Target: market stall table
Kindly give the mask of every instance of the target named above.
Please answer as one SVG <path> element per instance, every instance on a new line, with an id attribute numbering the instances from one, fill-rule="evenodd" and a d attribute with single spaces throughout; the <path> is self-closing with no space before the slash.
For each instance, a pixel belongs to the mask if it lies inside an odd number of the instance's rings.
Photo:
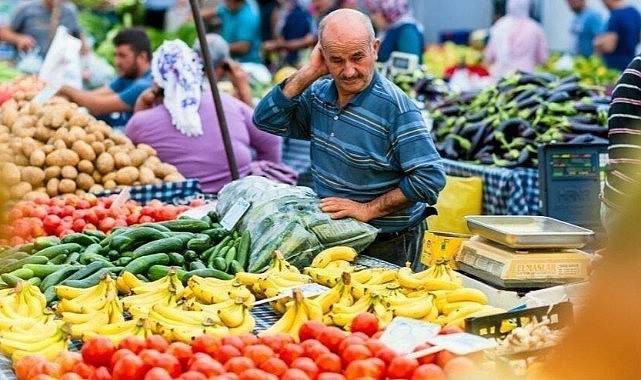
<path id="1" fill-rule="evenodd" d="M 483 214 L 490 215 L 540 215 L 538 176 L 538 169 L 530 168 L 504 168 L 459 162 L 443 158 L 443 163 L 446 173 L 451 176 L 466 177 L 477 176 L 482 178 L 483 184 Z"/>

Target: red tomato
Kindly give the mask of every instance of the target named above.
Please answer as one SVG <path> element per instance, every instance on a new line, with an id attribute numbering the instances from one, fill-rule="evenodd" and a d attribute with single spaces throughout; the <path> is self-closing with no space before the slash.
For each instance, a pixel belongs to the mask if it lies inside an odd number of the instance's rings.
<path id="1" fill-rule="evenodd" d="M 177 358 L 179 361 L 183 369 L 186 370 L 188 366 L 189 360 L 193 357 L 192 347 L 189 345 L 182 342 L 173 342 L 166 348 L 165 352 Z"/>
<path id="2" fill-rule="evenodd" d="M 164 352 L 167 348 L 169 344 L 165 338 L 160 335 L 151 335 L 145 339 L 146 347 L 149 349 L 154 349 L 160 352 Z"/>
<path id="3" fill-rule="evenodd" d="M 144 378 L 145 375 L 149 367 L 145 365 L 145 363 L 141 357 L 134 355 L 123 355 L 114 365 L 112 375 L 113 380 L 138 380 Z"/>
<path id="4" fill-rule="evenodd" d="M 418 360 L 404 356 L 396 356 L 390 363 L 387 369 L 387 376 L 393 378 L 410 378 L 415 370 L 419 365 Z"/>
<path id="5" fill-rule="evenodd" d="M 243 372 L 248 369 L 255 368 L 255 364 L 250 359 L 245 357 L 240 356 L 238 357 L 233 357 L 228 360 L 224 365 L 225 370 L 235 373 L 239 375 Z"/>
<path id="6" fill-rule="evenodd" d="M 310 380 L 310 378 L 307 374 L 307 373 L 297 368 L 290 368 L 282 375 L 280 379 L 283 380 Z"/>
<path id="7" fill-rule="evenodd" d="M 115 227 L 116 223 L 115 219 L 111 217 L 105 217 L 105 218 L 99 221 L 98 228 L 102 231 L 106 233 L 110 231 Z"/>
<path id="8" fill-rule="evenodd" d="M 144 349 L 147 348 L 145 339 L 141 337 L 137 336 L 130 336 L 120 341 L 118 348 L 122 349 L 125 348 L 136 354 L 137 354 Z"/>
<path id="9" fill-rule="evenodd" d="M 315 362 L 310 358 L 304 357 L 300 357 L 291 362 L 290 368 L 296 368 L 301 370 L 305 372 L 309 377 L 309 378 L 314 379 L 317 375 L 319 373 L 319 369 Z"/>
<path id="10" fill-rule="evenodd" d="M 436 360 L 437 352 L 432 354 L 427 355 L 417 358 L 419 364 L 427 364 L 432 363 Z M 414 349 L 414 352 L 419 351 L 432 347 L 432 345 L 428 343 L 425 343 L 418 346 Z"/>
<path id="11" fill-rule="evenodd" d="M 471 359 L 464 357 L 458 356 L 460 357 L 455 357 L 448 361 L 443 368 L 444 373 L 446 374 L 447 378 L 469 378 L 477 370 L 476 365 Z"/>
<path id="12" fill-rule="evenodd" d="M 372 357 L 372 353 L 365 345 L 359 344 L 353 344 L 346 347 L 341 353 L 341 358 L 342 362 L 346 365 L 350 363 L 355 360 L 366 359 Z"/>
<path id="13" fill-rule="evenodd" d="M 202 357 L 193 361 L 189 364 L 187 369 L 190 371 L 196 371 L 202 373 L 208 377 L 223 374 L 225 373 L 225 369 L 223 365 L 219 362 L 207 355 L 207 358 Z"/>
<path id="14" fill-rule="evenodd" d="M 144 380 L 171 380 L 174 378 L 163 368 L 157 367 L 149 370 L 145 375 Z"/>
<path id="15" fill-rule="evenodd" d="M 305 351 L 303 347 L 297 344 L 292 343 L 288 343 L 281 348 L 279 352 L 279 356 L 286 364 L 290 364 L 297 358 L 303 355 Z"/>
<path id="16" fill-rule="evenodd" d="M 279 334 L 263 336 L 258 341 L 270 347 L 275 352 L 279 352 L 284 345 L 288 343 L 294 343 L 294 340 L 289 334 L 281 333 Z"/>
<path id="17" fill-rule="evenodd" d="M 114 369 L 113 368 L 118 360 L 127 355 L 135 355 L 135 353 L 128 349 L 124 348 L 119 348 L 121 349 L 116 350 L 112 356 L 110 362 L 110 368 Z"/>
<path id="18" fill-rule="evenodd" d="M 361 338 L 363 337 L 357 336 L 352 334 L 348 336 L 344 339 L 343 340 L 339 346 L 338 351 L 339 354 L 343 352 L 343 350 L 350 346 L 354 344 L 365 344 L 366 339 Z"/>
<path id="19" fill-rule="evenodd" d="M 9 218 L 12 222 L 13 221 L 19 220 L 26 216 L 22 213 L 22 212 L 19 207 L 13 207 L 9 212 Z"/>
<path id="20" fill-rule="evenodd" d="M 106 367 L 110 365 L 112 355 L 116 352 L 116 348 L 110 339 L 103 337 L 93 337 L 84 342 L 81 351 L 82 357 L 85 363 L 93 365 L 97 367 L 104 366 Z"/>
<path id="21" fill-rule="evenodd" d="M 139 219 L 140 215 L 136 213 L 137 214 L 131 214 L 126 217 L 126 221 L 128 225 L 133 225 L 138 224 Z"/>
<path id="22" fill-rule="evenodd" d="M 238 350 L 242 352 L 245 347 L 245 345 L 242 339 L 237 336 L 233 335 L 226 335 L 222 340 L 222 344 L 225 345 L 230 345 L 235 347 L 239 349 Z"/>
<path id="23" fill-rule="evenodd" d="M 97 368 L 94 372 L 89 378 L 89 380 L 109 380 L 113 379 L 111 374 L 107 368 L 103 366 Z"/>
<path id="24" fill-rule="evenodd" d="M 412 376 L 411 380 L 421 380 L 425 379 L 436 380 L 447 380 L 447 377 L 445 373 L 442 368 L 437 365 L 433 363 L 428 364 L 424 364 L 419 366 L 414 372 Z"/>
<path id="25" fill-rule="evenodd" d="M 86 224 L 85 220 L 81 219 L 77 219 L 73 221 L 72 228 L 75 232 L 82 232 L 85 228 Z"/>
<path id="26" fill-rule="evenodd" d="M 177 379 L 186 380 L 207 380 L 206 376 L 199 372 L 193 371 L 187 371 L 180 375 Z"/>
<path id="27" fill-rule="evenodd" d="M 244 342 L 244 343 L 246 347 L 252 345 L 258 344 L 259 340 L 257 336 L 251 333 L 244 333 L 237 336 Z"/>
<path id="28" fill-rule="evenodd" d="M 439 366 L 443 368 L 447 363 L 448 362 L 458 356 L 448 351 L 444 350 L 437 353 L 435 363 Z"/>
<path id="29" fill-rule="evenodd" d="M 100 221 L 96 212 L 94 209 L 89 209 L 91 210 L 87 210 L 85 215 L 85 219 L 87 223 L 95 225 L 98 225 Z"/>
<path id="30" fill-rule="evenodd" d="M 73 372 L 66 372 L 61 376 L 59 380 L 83 380 L 84 378 L 77 374 Z"/>
<path id="31" fill-rule="evenodd" d="M 243 355 L 248 358 L 249 358 L 258 366 L 267 360 L 275 355 L 272 349 L 266 345 L 260 344 L 255 344 L 257 345 L 246 346 L 243 351 Z"/>
<path id="32" fill-rule="evenodd" d="M 88 378 L 92 375 L 95 370 L 96 369 L 92 366 L 82 361 L 80 361 L 75 364 L 73 368 L 73 372 L 78 374 L 79 375 L 84 378 Z"/>
<path id="33" fill-rule="evenodd" d="M 271 374 L 275 375 L 279 377 L 283 375 L 287 371 L 288 367 L 286 363 L 281 359 L 274 357 L 272 357 L 260 365 L 259 368 Z"/>
<path id="34" fill-rule="evenodd" d="M 256 368 L 252 368 L 245 371 L 239 376 L 239 380 L 277 380 L 280 379 L 276 376 Z"/>
<path id="35" fill-rule="evenodd" d="M 153 367 L 161 353 L 159 351 L 152 349 L 143 349 L 138 355 L 143 361 L 145 365 L 149 368 Z"/>
<path id="36" fill-rule="evenodd" d="M 60 372 L 63 373 L 71 372 L 75 364 L 82 359 L 81 353 L 66 350 L 62 351 L 56 356 L 55 361 L 60 367 Z"/>
<path id="37" fill-rule="evenodd" d="M 63 206 L 60 216 L 64 218 L 65 217 L 70 216 L 70 218 L 73 214 L 75 210 L 75 208 L 71 205 L 66 205 L 64 206 Z"/>
<path id="38" fill-rule="evenodd" d="M 377 365 L 367 360 L 356 360 L 350 363 L 345 370 L 343 374 L 347 380 L 359 380 L 365 378 L 373 378 L 378 379 L 381 375 L 381 370 Z"/>
<path id="39" fill-rule="evenodd" d="M 191 344 L 193 353 L 203 352 L 208 354 L 212 356 L 216 353 L 221 345 L 221 340 L 211 335 L 206 334 L 197 337 L 193 340 Z"/>
<path id="40" fill-rule="evenodd" d="M 367 312 L 363 312 L 358 314 L 353 320 L 351 324 L 350 330 L 353 332 L 362 332 L 371 337 L 374 334 L 379 330 L 378 326 L 378 320 L 376 316 L 372 313 Z"/>
<path id="41" fill-rule="evenodd" d="M 182 373 L 182 366 L 178 359 L 170 354 L 164 353 L 160 353 L 155 359 L 154 364 L 153 362 L 153 367 L 159 367 L 165 369 L 172 377 L 176 377 Z"/>
<path id="42" fill-rule="evenodd" d="M 330 352 L 330 350 L 326 347 L 320 343 L 316 343 L 318 344 L 311 345 L 307 347 L 305 347 L 305 355 L 313 360 L 314 360 L 319 356 L 322 354 Z"/>
<path id="43" fill-rule="evenodd" d="M 383 342 L 379 340 L 374 338 L 371 338 L 365 341 L 365 345 L 369 348 L 372 353 L 376 354 L 380 349 L 388 347 Z"/>
<path id="44" fill-rule="evenodd" d="M 57 380 L 57 377 L 54 377 L 49 375 L 43 374 L 39 374 L 32 377 L 31 376 L 30 380 Z"/>
<path id="45" fill-rule="evenodd" d="M 140 224 L 154 222 L 154 220 L 151 216 L 143 215 L 139 217 L 138 222 Z"/>
<path id="46" fill-rule="evenodd" d="M 380 359 L 387 365 L 398 355 L 395 351 L 388 347 L 383 347 L 376 352 L 375 357 Z"/>
<path id="47" fill-rule="evenodd" d="M 326 327 L 322 322 L 310 320 L 303 323 L 299 330 L 299 338 L 301 342 L 310 339 L 317 339 L 320 334 Z"/>
<path id="48" fill-rule="evenodd" d="M 76 208 L 77 209 L 89 209 L 91 206 L 90 202 L 86 199 L 80 199 L 77 201 Z"/>
<path id="49" fill-rule="evenodd" d="M 325 327 L 318 336 L 318 340 L 322 343 L 333 352 L 337 352 L 339 346 L 342 341 L 346 336 L 344 331 L 337 327 L 332 326 L 330 327 Z"/>
<path id="50" fill-rule="evenodd" d="M 33 207 L 32 212 L 31 211 L 32 216 L 36 217 L 42 220 L 44 220 L 47 216 L 48 215 L 46 206 L 42 205 L 41 205 Z"/>
<path id="51" fill-rule="evenodd" d="M 320 373 L 316 379 L 317 380 L 345 380 L 345 378 L 342 374 L 338 373 L 328 372 L 323 372 L 325 373 Z"/>
<path id="52" fill-rule="evenodd" d="M 221 363 L 225 364 L 229 360 L 236 357 L 240 357 L 241 353 L 239 349 L 234 346 L 228 345 L 222 345 L 213 356 L 217 360 Z"/>
<path id="53" fill-rule="evenodd" d="M 342 368 L 342 363 L 341 358 L 337 355 L 331 352 L 327 352 L 320 355 L 315 359 L 315 363 L 321 372 L 331 372 L 340 373 Z"/>

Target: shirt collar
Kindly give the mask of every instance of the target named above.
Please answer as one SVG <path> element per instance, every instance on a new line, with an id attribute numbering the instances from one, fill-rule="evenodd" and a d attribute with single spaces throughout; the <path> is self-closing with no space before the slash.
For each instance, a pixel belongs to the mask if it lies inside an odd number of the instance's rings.
<path id="1" fill-rule="evenodd" d="M 362 91 L 354 96 L 348 103 L 346 106 L 352 104 L 356 106 L 361 106 L 365 98 L 371 91 L 375 84 L 380 80 L 379 73 L 375 70 L 371 81 L 367 87 Z M 334 79 L 331 79 L 329 86 L 329 90 L 319 95 L 323 100 L 339 108 L 338 104 L 336 83 Z"/>

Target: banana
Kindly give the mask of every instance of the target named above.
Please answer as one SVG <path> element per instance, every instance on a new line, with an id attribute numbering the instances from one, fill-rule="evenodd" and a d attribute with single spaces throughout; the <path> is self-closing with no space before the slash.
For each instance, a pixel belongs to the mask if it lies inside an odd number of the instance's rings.
<path id="1" fill-rule="evenodd" d="M 330 262 L 325 268 L 331 270 L 345 272 L 353 272 L 354 268 L 350 262 L 346 260 L 344 260 L 338 259 L 340 260 L 335 260 Z"/>
<path id="2" fill-rule="evenodd" d="M 328 270 L 323 268 L 307 267 L 304 272 L 311 277 L 316 283 L 326 286 L 331 287 L 335 286 L 340 280 L 340 272 L 332 270 Z"/>
<path id="3" fill-rule="evenodd" d="M 322 308 L 320 304 L 315 300 L 303 298 L 301 302 L 305 309 L 309 320 L 322 321 L 324 313 Z"/>
<path id="4" fill-rule="evenodd" d="M 217 314 L 218 310 L 233 306 L 235 301 L 231 299 L 227 300 L 219 303 L 206 305 L 205 304 L 201 304 L 197 302 L 190 303 L 187 310 L 202 311 Z"/>
<path id="5" fill-rule="evenodd" d="M 344 284 L 340 283 L 323 293 L 315 298 L 315 299 L 321 307 L 324 313 L 328 312 L 331 306 L 338 303 L 340 301 Z"/>
<path id="6" fill-rule="evenodd" d="M 154 305 L 159 303 L 163 304 L 167 304 L 168 300 L 168 297 L 174 296 L 176 295 L 171 293 L 166 289 L 161 289 L 154 292 L 139 294 L 134 295 L 125 297 L 121 299 L 123 306 L 125 310 L 129 309 L 132 306 L 137 306 L 143 309 L 145 308 L 150 309 Z"/>
<path id="7" fill-rule="evenodd" d="M 154 305 L 152 308 L 153 311 L 169 319 L 175 320 L 178 322 L 185 322 L 203 324 L 223 324 L 216 313 L 208 311 L 197 311 L 181 310 L 171 307 L 160 305 Z"/>
<path id="8" fill-rule="evenodd" d="M 421 319 L 424 321 L 434 323 L 439 316 L 439 310 L 434 303 L 430 309 L 430 312 L 425 316 Z"/>
<path id="9" fill-rule="evenodd" d="M 350 262 L 354 260 L 358 253 L 352 247 L 342 246 L 336 246 L 334 247 L 326 248 L 317 255 L 312 261 L 311 266 L 317 268 L 325 268 L 330 262 L 338 260 L 344 260 Z"/>
<path id="10" fill-rule="evenodd" d="M 246 286 L 250 286 L 257 282 L 259 278 L 265 274 L 265 273 L 260 274 L 260 273 L 239 272 L 235 274 L 235 279 L 240 283 Z"/>
<path id="11" fill-rule="evenodd" d="M 292 265 L 286 260 L 285 261 L 284 255 L 279 251 L 277 250 L 273 252 L 272 267 L 275 271 L 280 272 L 284 272 L 301 273 L 296 267 Z"/>
<path id="12" fill-rule="evenodd" d="M 433 307 L 432 299 L 417 299 L 416 301 L 410 302 L 405 304 L 394 306 L 391 310 L 395 316 L 400 316 L 417 319 L 421 319 L 428 315 Z"/>
<path id="13" fill-rule="evenodd" d="M 226 308 L 218 310 L 218 316 L 222 322 L 222 324 L 230 328 L 238 327 L 242 324 L 245 316 L 245 311 L 247 307 L 242 301 L 237 300 L 233 306 Z"/>
<path id="14" fill-rule="evenodd" d="M 235 327 L 229 328 L 229 333 L 233 335 L 240 335 L 246 333 L 251 333 L 254 329 L 256 325 L 255 318 L 251 314 L 248 308 L 245 308 L 243 314 L 243 320 L 241 324 Z"/>
<path id="15" fill-rule="evenodd" d="M 380 300 L 373 301 L 373 310 L 378 320 L 379 324 L 379 329 L 385 329 L 391 322 L 394 316 L 394 314 L 392 310 L 386 308 Z M 351 323 L 350 326 L 351 328 Z"/>
<path id="16" fill-rule="evenodd" d="M 3 353 L 11 355 L 15 350 L 19 350 L 23 351 L 32 352 L 39 351 L 44 349 L 48 346 L 54 344 L 60 340 L 65 339 L 62 331 L 58 330 L 56 333 L 46 337 L 42 337 L 35 341 L 26 341 L 3 338 L 0 338 L 0 349 Z"/>
<path id="17" fill-rule="evenodd" d="M 81 339 L 84 334 L 88 332 L 93 332 L 97 328 L 103 325 L 109 324 L 109 316 L 107 313 L 99 312 L 93 315 L 95 316 L 92 319 L 83 323 L 76 324 L 66 323 L 63 325 L 63 329 L 74 339 Z"/>
<path id="18" fill-rule="evenodd" d="M 475 305 L 471 305 L 463 307 L 451 312 L 452 313 L 447 314 L 446 320 L 448 324 L 453 321 L 466 318 L 470 314 L 477 312 L 486 306 L 481 304 L 477 304 Z"/>
<path id="19" fill-rule="evenodd" d="M 448 290 L 453 290 L 461 288 L 461 285 L 455 282 L 447 280 L 438 279 L 434 279 L 430 278 L 422 281 L 424 281 L 424 289 L 429 291 Z"/>
<path id="20" fill-rule="evenodd" d="M 397 274 L 395 270 L 387 269 L 383 269 L 374 273 L 370 279 L 363 285 L 374 285 L 385 284 L 397 280 Z"/>
<path id="21" fill-rule="evenodd" d="M 422 281 L 414 276 L 413 272 L 410 268 L 406 266 L 399 269 L 397 273 L 397 280 L 400 285 L 405 288 L 416 290 L 417 289 L 422 289 L 424 285 Z"/>
<path id="22" fill-rule="evenodd" d="M 361 270 L 355 271 L 350 272 L 352 281 L 354 281 L 362 284 L 367 282 L 372 278 L 373 274 L 372 270 L 366 269 L 365 270 Z"/>
<path id="23" fill-rule="evenodd" d="M 296 342 L 300 342 L 299 333 L 300 328 L 302 324 L 309 320 L 308 310 L 305 304 L 305 300 L 300 292 L 296 291 L 294 295 L 294 308 L 296 311 L 296 313 L 291 324 L 288 329 L 287 332 Z M 322 313 L 320 317 L 322 321 Z"/>
<path id="24" fill-rule="evenodd" d="M 24 350 L 18 349 L 13 351 L 11 355 L 11 359 L 13 363 L 15 363 L 25 356 L 38 355 L 42 356 L 51 361 L 57 357 L 61 351 L 67 350 L 68 340 L 63 334 L 58 340 L 54 340 L 47 344 L 44 348 L 37 350 Z"/>
<path id="25" fill-rule="evenodd" d="M 107 314 L 103 311 L 96 311 L 91 313 L 85 313 L 63 312 L 61 314 L 61 319 L 65 322 L 72 324 L 80 324 L 88 322 L 94 318 L 99 314 Z"/>
<path id="26" fill-rule="evenodd" d="M 258 335 L 260 337 L 269 335 L 273 335 L 281 333 L 287 333 L 290 329 L 293 323 L 297 313 L 297 305 L 294 301 L 288 304 L 288 308 L 278 321 L 275 322 L 272 326 L 265 330 L 261 331 Z"/>
<path id="27" fill-rule="evenodd" d="M 458 301 L 460 302 L 447 303 L 443 306 L 441 312 L 446 315 L 448 315 L 453 312 L 464 307 L 479 305 L 480 303 L 473 301 Z"/>
<path id="28" fill-rule="evenodd" d="M 118 277 L 121 278 L 124 283 L 128 289 L 129 290 L 125 293 L 130 295 L 132 289 L 139 286 L 144 286 L 145 282 L 141 280 L 132 273 L 127 271 L 125 271 Z"/>
<path id="29" fill-rule="evenodd" d="M 462 288 L 451 291 L 446 297 L 448 303 L 460 302 L 465 301 L 470 301 L 479 303 L 484 305 L 488 303 L 488 299 L 486 295 L 481 291 L 477 289 L 471 288 Z"/>

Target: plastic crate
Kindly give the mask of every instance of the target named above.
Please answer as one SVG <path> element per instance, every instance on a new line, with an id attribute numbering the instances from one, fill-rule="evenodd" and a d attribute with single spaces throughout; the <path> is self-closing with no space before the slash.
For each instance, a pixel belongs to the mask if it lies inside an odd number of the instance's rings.
<path id="1" fill-rule="evenodd" d="M 573 324 L 573 305 L 569 302 L 562 302 L 551 307 L 547 306 L 538 307 L 514 311 L 510 311 L 505 313 L 481 317 L 469 318 L 465 320 L 466 332 L 489 338 L 504 338 L 514 328 L 524 326 L 535 318 L 538 322 L 549 320 L 549 327 L 552 329 L 558 329 Z M 508 325 L 511 328 L 507 329 Z"/>

